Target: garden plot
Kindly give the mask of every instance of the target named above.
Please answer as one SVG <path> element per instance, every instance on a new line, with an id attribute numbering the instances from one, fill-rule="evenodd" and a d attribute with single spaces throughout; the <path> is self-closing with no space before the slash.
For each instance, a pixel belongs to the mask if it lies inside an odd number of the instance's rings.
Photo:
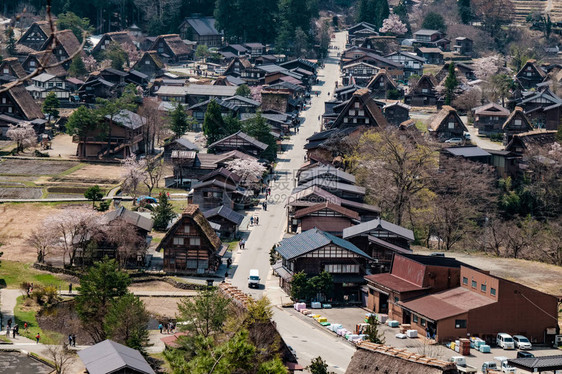
<path id="1" fill-rule="evenodd" d="M 42 188 L 37 188 L 15 187 L 4 187 L 0 184 L 0 199 L 39 199 L 43 196 Z"/>
<path id="2" fill-rule="evenodd" d="M 16 176 L 32 176 L 53 175 L 57 175 L 80 164 L 76 162 L 56 161 L 12 159 L 4 159 L 0 164 L 0 174 Z"/>

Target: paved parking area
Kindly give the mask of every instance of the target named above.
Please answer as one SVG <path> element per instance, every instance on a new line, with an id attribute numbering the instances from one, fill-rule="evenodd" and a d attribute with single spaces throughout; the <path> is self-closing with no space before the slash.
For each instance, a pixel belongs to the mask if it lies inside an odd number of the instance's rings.
<path id="1" fill-rule="evenodd" d="M 19 352 L 2 352 L 0 363 L 0 374 L 46 374 L 52 372 L 53 369 L 46 365 Z"/>

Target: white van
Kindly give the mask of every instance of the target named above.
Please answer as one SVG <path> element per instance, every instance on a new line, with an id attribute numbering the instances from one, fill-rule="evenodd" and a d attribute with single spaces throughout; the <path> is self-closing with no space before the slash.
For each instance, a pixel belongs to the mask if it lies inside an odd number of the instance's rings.
<path id="1" fill-rule="evenodd" d="M 500 347 L 504 349 L 515 349 L 515 344 L 513 339 L 512 336 L 506 333 L 498 333 L 497 336 L 496 340 L 496 344 Z"/>
<path id="2" fill-rule="evenodd" d="M 260 277 L 259 276 L 259 270 L 255 269 L 251 269 L 249 273 L 248 282 L 248 286 L 249 288 L 256 287 L 254 288 L 259 288 Z"/>

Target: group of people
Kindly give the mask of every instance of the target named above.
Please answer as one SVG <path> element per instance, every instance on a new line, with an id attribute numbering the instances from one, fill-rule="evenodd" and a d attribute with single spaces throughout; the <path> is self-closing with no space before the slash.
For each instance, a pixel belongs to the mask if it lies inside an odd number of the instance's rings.
<path id="1" fill-rule="evenodd" d="M 163 323 L 165 324 L 160 323 L 158 327 L 158 330 L 159 328 L 161 335 L 162 333 L 167 334 L 174 334 L 175 332 L 175 324 L 172 322 L 168 322 L 170 323 Z"/>
<path id="2" fill-rule="evenodd" d="M 17 324 L 14 325 L 12 329 L 12 320 L 10 317 L 7 322 L 7 330 L 6 334 L 9 338 L 10 330 L 12 333 L 13 338 L 15 338 L 18 333 L 19 335 L 19 325 Z M 26 324 L 26 331 L 27 329 L 27 322 Z"/>
<path id="3" fill-rule="evenodd" d="M 69 334 L 68 337 L 68 346 L 75 347 L 76 345 L 76 335 L 74 334 Z"/>
<path id="4" fill-rule="evenodd" d="M 259 225 L 259 217 L 257 216 L 254 216 L 250 217 L 250 226 L 254 226 L 254 223 L 256 226 Z"/>

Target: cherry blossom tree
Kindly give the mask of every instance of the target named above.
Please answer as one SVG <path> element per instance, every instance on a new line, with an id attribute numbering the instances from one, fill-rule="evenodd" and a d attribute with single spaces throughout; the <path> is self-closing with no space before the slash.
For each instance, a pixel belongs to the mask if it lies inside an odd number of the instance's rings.
<path id="1" fill-rule="evenodd" d="M 399 35 L 403 35 L 407 32 L 407 28 L 405 24 L 401 21 L 398 15 L 394 14 L 390 14 L 387 19 L 383 20 L 383 24 L 379 31 L 383 33 L 387 33 Z"/>
<path id="2" fill-rule="evenodd" d="M 83 56 L 82 59 L 86 68 L 89 72 L 96 71 L 97 69 L 97 62 L 94 57 L 90 55 L 85 55 L 87 56 Z"/>
<path id="3" fill-rule="evenodd" d="M 26 241 L 28 245 L 29 245 L 35 248 L 37 252 L 37 263 L 44 263 L 46 258 L 57 246 L 59 242 L 59 238 L 57 234 L 57 231 L 52 222 L 47 221 L 38 229 L 33 229 L 30 234 Z"/>
<path id="4" fill-rule="evenodd" d="M 227 169 L 241 177 L 241 184 L 250 187 L 256 187 L 266 170 L 265 166 L 256 160 L 252 159 L 236 159 L 226 163 Z"/>
<path id="5" fill-rule="evenodd" d="M 487 81 L 493 76 L 500 72 L 500 70 L 505 64 L 505 59 L 500 55 L 496 54 L 490 56 L 484 57 L 474 60 L 474 72 L 477 78 L 482 80 Z"/>
<path id="6" fill-rule="evenodd" d="M 128 194 L 132 194 L 133 198 L 133 204 L 137 203 L 136 202 L 136 197 L 138 188 L 145 178 L 144 171 L 146 167 L 144 160 L 137 161 L 135 156 L 130 156 L 123 161 L 123 167 L 122 176 L 124 179 L 122 185 L 123 192 Z"/>
<path id="7" fill-rule="evenodd" d="M 127 63 L 129 67 L 134 65 L 137 61 L 139 61 L 141 57 L 141 53 L 140 52 L 133 44 L 129 43 L 125 43 L 121 45 L 123 50 L 124 50 L 127 55 Z"/>
<path id="8" fill-rule="evenodd" d="M 12 125 L 11 124 L 5 135 L 17 144 L 16 149 L 17 153 L 22 152 L 27 148 L 32 147 L 37 143 L 37 136 L 32 126 L 28 121 L 16 126 Z"/>

